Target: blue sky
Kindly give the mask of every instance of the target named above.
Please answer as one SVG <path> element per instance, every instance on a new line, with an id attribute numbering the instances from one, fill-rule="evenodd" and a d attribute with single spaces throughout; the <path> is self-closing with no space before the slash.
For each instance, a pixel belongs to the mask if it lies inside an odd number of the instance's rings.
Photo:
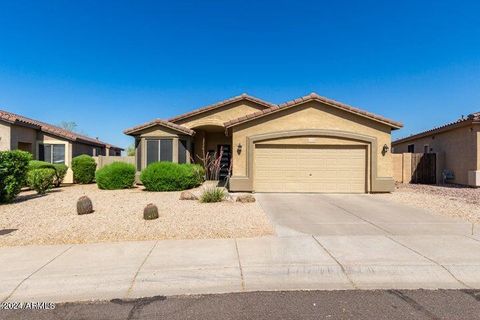
<path id="1" fill-rule="evenodd" d="M 405 128 L 394 133 L 395 138 L 423 130 L 480 110 L 480 2 L 476 1 L 255 1 L 230 2 L 226 1 L 17 1 L 0 1 L 0 108 L 55 124 L 65 121 L 75 121 L 82 132 L 121 146 L 131 144 L 131 138 L 123 135 L 122 130 L 157 117 L 165 118 L 245 92 L 274 103 L 279 103 L 313 92 L 401 121 L 405 124 Z"/>

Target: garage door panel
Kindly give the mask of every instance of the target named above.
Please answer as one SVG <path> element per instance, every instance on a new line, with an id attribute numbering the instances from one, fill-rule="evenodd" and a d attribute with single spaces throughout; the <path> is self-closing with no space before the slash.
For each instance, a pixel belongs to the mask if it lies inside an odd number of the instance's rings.
<path id="1" fill-rule="evenodd" d="M 254 161 L 254 189 L 258 192 L 313 192 L 336 193 L 364 193 L 366 189 L 366 148 L 355 146 L 327 146 L 261 145 L 256 147 Z"/>

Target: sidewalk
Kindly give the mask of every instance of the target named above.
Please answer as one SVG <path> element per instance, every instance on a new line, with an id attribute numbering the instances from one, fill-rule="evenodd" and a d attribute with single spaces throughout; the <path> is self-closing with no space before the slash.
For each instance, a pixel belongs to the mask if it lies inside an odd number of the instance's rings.
<path id="1" fill-rule="evenodd" d="M 390 288 L 395 289 L 480 288 L 480 236 L 317 236 L 273 237 L 242 239 L 186 240 L 127 242 L 74 245 L 11 247 L 0 248 L 0 300 L 5 301 L 29 301 L 58 302 L 92 300 L 106 300 L 116 298 L 134 298 L 147 296 L 272 290 L 315 289 L 321 290 Z"/>

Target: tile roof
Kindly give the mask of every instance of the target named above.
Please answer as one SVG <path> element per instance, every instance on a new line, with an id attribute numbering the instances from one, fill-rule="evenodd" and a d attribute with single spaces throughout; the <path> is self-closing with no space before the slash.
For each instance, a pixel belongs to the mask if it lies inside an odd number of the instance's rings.
<path id="1" fill-rule="evenodd" d="M 196 115 L 209 111 L 213 110 L 232 103 L 243 100 L 247 100 L 258 104 L 267 108 L 274 107 L 275 105 L 255 97 L 249 95 L 245 93 L 240 95 L 221 101 L 211 105 L 205 106 L 200 108 L 180 115 L 172 118 L 167 121 L 171 122 L 175 122 Z"/>
<path id="2" fill-rule="evenodd" d="M 167 121 L 159 119 L 154 120 L 137 126 L 124 130 L 124 134 L 131 135 L 142 130 L 153 126 L 158 125 L 183 133 L 189 135 L 194 135 L 195 133 L 194 131 L 186 127 Z"/>
<path id="3" fill-rule="evenodd" d="M 0 110 L 0 120 L 13 124 L 15 124 L 31 126 L 44 132 L 72 141 L 80 141 L 86 143 L 93 144 L 98 146 L 102 146 L 114 149 L 124 150 L 123 148 L 117 147 L 93 138 L 83 135 L 49 124 L 13 113 L 2 110 Z"/>
<path id="4" fill-rule="evenodd" d="M 455 128 L 460 126 L 467 125 L 473 122 L 480 123 L 480 112 L 476 112 L 471 114 L 470 113 L 467 117 L 463 117 L 452 122 L 447 123 L 419 133 L 413 134 L 407 137 L 402 138 L 392 141 L 392 145 L 412 140 L 426 136 L 445 131 Z"/>
<path id="5" fill-rule="evenodd" d="M 310 93 L 312 94 L 302 97 L 277 105 L 272 105 L 271 107 L 264 110 L 252 113 L 229 121 L 224 123 L 225 127 L 231 127 L 271 113 L 273 113 L 283 109 L 291 107 L 310 101 L 318 101 L 325 104 L 371 119 L 377 121 L 390 125 L 392 128 L 397 129 L 403 127 L 402 123 L 394 121 L 378 115 L 353 107 L 339 102 L 319 95 L 315 93 Z"/>

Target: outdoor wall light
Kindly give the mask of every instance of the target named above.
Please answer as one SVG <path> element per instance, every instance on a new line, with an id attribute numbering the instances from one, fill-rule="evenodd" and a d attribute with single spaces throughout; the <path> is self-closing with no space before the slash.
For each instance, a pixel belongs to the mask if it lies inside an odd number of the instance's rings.
<path id="1" fill-rule="evenodd" d="M 241 143 L 239 143 L 237 147 L 237 153 L 240 154 L 243 147 Z"/>
<path id="2" fill-rule="evenodd" d="M 385 144 L 382 149 L 382 155 L 385 156 L 385 155 L 389 150 L 389 148 L 387 144 Z"/>

